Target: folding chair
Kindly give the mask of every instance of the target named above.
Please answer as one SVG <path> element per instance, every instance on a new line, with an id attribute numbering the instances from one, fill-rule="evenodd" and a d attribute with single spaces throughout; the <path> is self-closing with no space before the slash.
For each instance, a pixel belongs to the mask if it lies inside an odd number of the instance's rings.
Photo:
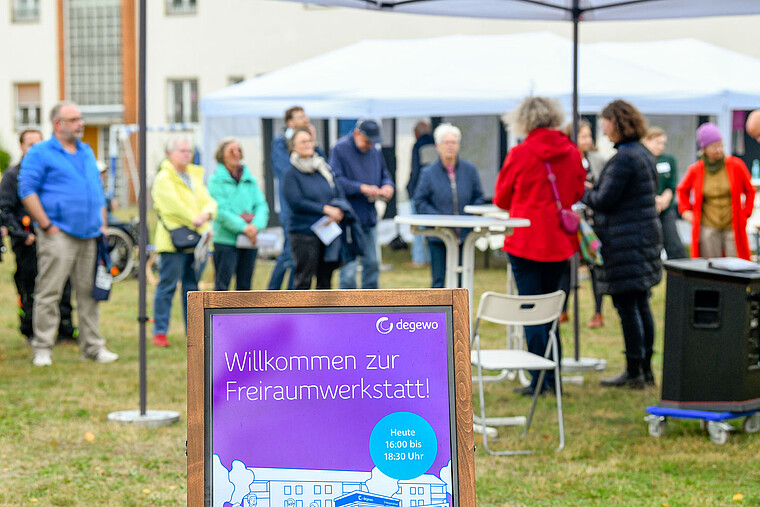
<path id="1" fill-rule="evenodd" d="M 488 441 L 490 426 L 514 425 L 517 419 L 521 425 L 523 418 L 487 418 L 486 413 L 483 371 L 521 370 L 541 370 L 537 385 L 541 386 L 547 370 L 555 370 L 555 387 L 559 433 L 559 444 L 557 452 L 564 448 L 564 426 L 563 421 L 560 365 L 557 359 L 557 320 L 562 310 L 565 294 L 560 290 L 550 294 L 531 296 L 515 296 L 486 291 L 480 299 L 471 346 L 471 363 L 476 367 L 479 390 L 480 416 L 475 422 L 483 425 L 483 445 L 487 452 L 494 455 L 505 455 L 528 454 L 533 450 L 495 451 L 489 448 Z M 508 326 L 517 325 L 522 326 L 552 323 L 544 356 L 540 356 L 524 350 L 506 348 L 485 350 L 481 349 L 479 329 L 481 321 L 485 321 Z M 530 411 L 521 438 L 525 437 L 530 429 L 540 389 L 533 394 Z"/>

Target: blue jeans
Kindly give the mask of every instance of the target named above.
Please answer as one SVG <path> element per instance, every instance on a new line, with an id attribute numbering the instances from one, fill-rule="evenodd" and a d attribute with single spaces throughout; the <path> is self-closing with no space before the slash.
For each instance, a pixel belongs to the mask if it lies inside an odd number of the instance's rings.
<path id="1" fill-rule="evenodd" d="M 214 243 L 215 291 L 225 291 L 229 289 L 231 279 L 234 273 L 236 280 L 236 290 L 250 290 L 256 261 L 257 249 L 246 249 L 228 245 Z"/>
<path id="2" fill-rule="evenodd" d="M 280 290 L 287 271 L 290 270 L 290 274 L 287 287 L 288 290 L 292 289 L 294 280 L 294 264 L 290 242 L 290 235 L 287 230 L 283 224 L 284 242 L 282 251 L 277 260 L 272 272 L 268 287 L 268 290 Z M 281 223 L 283 223 L 282 214 L 281 216 Z"/>
<path id="3" fill-rule="evenodd" d="M 378 288 L 379 273 L 379 261 L 377 257 L 377 238 L 376 227 L 364 229 L 365 241 L 364 254 L 361 258 L 362 266 L 362 281 L 361 288 L 366 289 L 374 289 Z M 340 267 L 339 285 L 341 289 L 352 289 L 357 288 L 356 276 L 358 261 L 356 259 Z"/>
<path id="4" fill-rule="evenodd" d="M 413 263 L 418 264 L 423 264 L 429 262 L 431 260 L 425 244 L 425 236 L 414 234 L 411 249 L 411 258 Z M 414 201 L 410 199 L 411 211 L 412 213 L 416 213 L 416 206 Z"/>
<path id="5" fill-rule="evenodd" d="M 159 271 L 160 280 L 155 292 L 154 301 L 154 334 L 164 334 L 168 332 L 173 297 L 178 281 L 182 281 L 181 298 L 186 328 L 187 322 L 187 291 L 198 291 L 198 275 L 193 268 L 194 257 L 192 253 L 161 252 Z M 201 273 L 203 268 L 201 265 Z"/>
<path id="6" fill-rule="evenodd" d="M 654 324 L 649 304 L 649 291 L 639 291 L 612 295 L 613 303 L 617 310 L 620 318 L 626 350 L 626 357 L 630 359 L 643 359 L 652 355 L 654 336 Z"/>
<path id="7" fill-rule="evenodd" d="M 509 254 L 509 258 L 517 288 L 520 295 L 537 295 L 550 293 L 559 289 L 560 279 L 564 271 L 568 269 L 568 261 L 550 262 L 534 261 Z M 549 333 L 552 323 L 524 327 L 526 340 L 529 352 L 542 356 L 545 354 L 549 338 Z M 553 388 L 555 379 L 554 372 L 550 370 L 545 375 L 542 389 Z M 535 389 L 540 371 L 531 370 L 531 387 Z M 558 360 L 562 358 L 559 327 L 557 327 Z"/>

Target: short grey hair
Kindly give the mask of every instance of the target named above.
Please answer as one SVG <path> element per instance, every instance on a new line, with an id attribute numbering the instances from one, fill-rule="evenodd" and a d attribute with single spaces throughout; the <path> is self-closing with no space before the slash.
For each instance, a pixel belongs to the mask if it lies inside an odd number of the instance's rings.
<path id="1" fill-rule="evenodd" d="M 558 129 L 564 123 L 564 115 L 562 107 L 559 100 L 545 97 L 535 97 L 531 96 L 524 99 L 513 112 L 507 116 L 506 121 L 511 124 L 518 135 L 526 135 L 538 128 Z"/>
<path id="2" fill-rule="evenodd" d="M 442 144 L 443 138 L 450 134 L 454 135 L 458 143 L 461 143 L 462 134 L 459 128 L 449 123 L 442 123 L 435 128 L 433 136 L 436 145 Z"/>
<path id="3" fill-rule="evenodd" d="M 60 118 L 60 111 L 63 107 L 68 106 L 72 106 L 76 107 L 76 103 L 72 101 L 68 100 L 64 100 L 55 104 L 51 110 L 50 115 L 50 119 L 51 123 L 53 123 Z"/>
<path id="4" fill-rule="evenodd" d="M 193 145 L 187 136 L 181 135 L 175 135 L 170 137 L 166 144 L 166 154 L 176 151 L 179 143 L 183 142 L 188 144 L 192 149 Z"/>

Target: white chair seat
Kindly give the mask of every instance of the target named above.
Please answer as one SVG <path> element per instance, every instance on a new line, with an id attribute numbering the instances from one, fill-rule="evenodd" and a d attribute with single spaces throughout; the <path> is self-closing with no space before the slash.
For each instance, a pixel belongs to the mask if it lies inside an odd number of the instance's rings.
<path id="1" fill-rule="evenodd" d="M 553 369 L 555 365 L 554 361 L 549 360 L 535 354 L 522 350 L 517 350 L 498 349 L 494 350 L 480 350 L 480 362 L 483 369 L 488 370 L 510 370 L 523 369 L 530 370 Z M 477 365 L 477 349 L 471 352 L 471 363 Z"/>

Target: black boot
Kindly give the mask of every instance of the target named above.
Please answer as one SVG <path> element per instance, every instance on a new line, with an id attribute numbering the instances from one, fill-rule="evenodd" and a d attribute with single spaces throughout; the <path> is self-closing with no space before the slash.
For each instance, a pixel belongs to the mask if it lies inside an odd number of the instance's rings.
<path id="1" fill-rule="evenodd" d="M 656 384 L 651 365 L 652 352 L 648 352 L 645 356 L 644 360 L 642 362 L 641 367 L 645 383 L 648 386 L 656 386 Z"/>
<path id="2" fill-rule="evenodd" d="M 627 358 L 627 367 L 620 375 L 610 378 L 602 379 L 600 383 L 602 387 L 620 387 L 627 386 L 633 389 L 643 389 L 644 385 L 644 377 L 641 370 L 641 360 L 639 359 Z"/>

